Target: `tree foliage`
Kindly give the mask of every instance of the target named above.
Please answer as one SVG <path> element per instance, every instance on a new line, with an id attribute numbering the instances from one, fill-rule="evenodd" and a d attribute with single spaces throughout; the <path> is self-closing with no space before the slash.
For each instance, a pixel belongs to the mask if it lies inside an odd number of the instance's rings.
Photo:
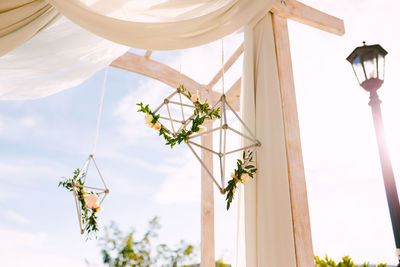
<path id="1" fill-rule="evenodd" d="M 100 240 L 100 246 L 102 247 L 103 263 L 111 267 L 143 267 L 158 266 L 169 267 L 188 266 L 183 264 L 189 260 L 191 260 L 194 255 L 194 248 L 193 246 L 182 241 L 176 246 L 172 248 L 165 244 L 155 244 L 155 240 L 158 235 L 158 231 L 161 227 L 158 220 L 158 217 L 154 217 L 148 224 L 148 228 L 144 235 L 140 237 L 133 231 L 126 233 L 122 232 L 115 223 L 111 223 L 110 227 L 106 227 L 104 236 Z"/>
<path id="2" fill-rule="evenodd" d="M 324 259 L 320 258 L 317 256 L 315 256 L 315 266 L 318 267 L 356 267 L 356 266 L 349 256 L 346 256 L 342 257 L 342 261 L 341 261 L 337 263 L 326 255 Z M 387 267 L 387 264 L 386 264 L 380 263 L 382 264 L 377 265 L 377 267 Z M 369 267 L 369 265 L 368 263 L 364 263 L 361 267 Z"/>

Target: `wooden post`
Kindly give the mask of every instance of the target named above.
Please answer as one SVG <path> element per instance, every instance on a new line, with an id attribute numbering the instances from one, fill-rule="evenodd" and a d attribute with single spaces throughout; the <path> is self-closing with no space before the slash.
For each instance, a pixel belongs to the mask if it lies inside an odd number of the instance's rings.
<path id="1" fill-rule="evenodd" d="M 215 267 L 215 251 L 214 228 L 214 185 L 206 170 L 203 167 L 201 170 L 201 267 Z M 212 153 L 202 149 L 201 155 L 203 162 L 207 165 L 211 172 L 213 171 L 213 160 Z M 208 147 L 212 147 L 213 141 L 212 134 L 202 135 L 202 145 Z M 212 129 L 212 122 L 209 121 L 204 124 L 208 129 Z"/>
<path id="2" fill-rule="evenodd" d="M 290 192 L 296 257 L 297 267 L 307 267 L 314 266 L 313 252 L 311 232 L 307 194 L 302 152 L 295 91 L 288 32 L 287 19 L 275 14 L 273 16 L 273 24 L 280 85 L 282 104 L 282 110 L 284 122 L 284 128 L 288 169 L 288 173 Z"/>

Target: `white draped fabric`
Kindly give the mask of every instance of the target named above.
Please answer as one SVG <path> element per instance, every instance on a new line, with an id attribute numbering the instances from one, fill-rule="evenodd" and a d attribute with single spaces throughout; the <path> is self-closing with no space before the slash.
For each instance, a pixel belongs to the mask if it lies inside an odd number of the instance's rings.
<path id="1" fill-rule="evenodd" d="M 0 99 L 7 100 L 33 99 L 47 96 L 78 85 L 109 64 L 128 50 L 128 47 L 119 45 L 99 37 L 85 30 L 66 19 L 62 18 L 52 26 L 38 34 L 28 42 L 0 58 Z"/>
<path id="2" fill-rule="evenodd" d="M 6 54 L 30 39 L 39 32 L 47 27 L 60 17 L 59 13 L 53 6 L 42 0 L 0 0 L 0 56 Z"/>
<path id="3" fill-rule="evenodd" d="M 257 178 L 245 184 L 245 210 L 244 214 L 246 247 L 246 267 L 291 267 L 296 266 L 296 262 L 293 232 L 286 152 L 279 80 L 276 59 L 271 14 L 269 13 L 253 27 L 245 30 L 245 52 L 244 61 L 241 111 L 243 119 L 255 132 L 262 144 L 257 153 Z M 243 262 L 244 254 L 239 262 Z M 238 230 L 243 232 L 243 228 Z"/>
<path id="4" fill-rule="evenodd" d="M 127 51 L 127 47 L 113 43 L 115 42 L 133 47 L 154 50 L 178 49 L 201 45 L 221 38 L 228 34 L 238 30 L 255 18 L 262 16 L 273 4 L 274 0 L 112 0 L 52 0 L 48 1 L 55 9 L 42 0 L 0 0 L 0 10 L 8 10 L 12 13 L 0 15 L 0 26 L 4 24 L 7 28 L 0 36 L 1 52 L 14 50 L 0 58 L 0 99 L 28 99 L 44 97 L 61 91 L 79 84 Z M 78 26 L 65 19 L 50 26 L 56 16 L 58 11 L 80 26 Z M 18 26 L 13 24 L 12 15 L 18 15 Z M 51 14 L 38 15 L 38 10 L 43 13 L 42 9 L 51 11 Z M 35 37 L 16 49 L 21 44 L 36 34 Z"/>
<path id="5" fill-rule="evenodd" d="M 144 1 L 134 0 L 100 0 L 96 1 L 90 0 L 49 0 L 48 2 L 58 9 L 61 13 L 77 24 L 90 31 L 109 40 L 132 47 L 153 50 L 170 50 L 187 48 L 209 43 L 236 31 L 255 17 L 263 14 L 272 7 L 274 0 L 178 0 L 148 0 Z"/>

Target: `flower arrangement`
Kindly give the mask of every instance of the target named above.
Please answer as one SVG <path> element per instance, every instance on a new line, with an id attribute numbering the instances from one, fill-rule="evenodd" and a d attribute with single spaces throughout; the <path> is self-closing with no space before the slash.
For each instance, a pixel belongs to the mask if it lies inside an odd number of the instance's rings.
<path id="1" fill-rule="evenodd" d="M 93 232 L 98 232 L 97 215 L 102 212 L 102 208 L 100 204 L 100 199 L 97 193 L 91 192 L 86 191 L 84 186 L 86 173 L 84 171 L 79 178 L 80 171 L 79 169 L 75 169 L 73 178 L 67 179 L 67 177 L 65 181 L 60 181 L 58 186 L 63 187 L 72 192 L 77 199 L 80 203 L 80 210 L 82 218 L 82 222 L 85 227 L 84 232 L 85 230 L 88 236 Z"/>
<path id="2" fill-rule="evenodd" d="M 159 135 L 163 137 L 166 141 L 166 145 L 173 147 L 177 144 L 187 141 L 192 134 L 197 133 L 201 133 L 207 131 L 206 127 L 202 125 L 205 121 L 207 119 L 211 120 L 217 118 L 221 118 L 220 111 L 219 107 L 214 109 L 210 107 L 207 101 L 201 102 L 199 97 L 196 93 L 192 95 L 182 84 L 177 89 L 179 93 L 180 93 L 187 98 L 192 101 L 195 107 L 193 115 L 189 119 L 191 123 L 190 127 L 182 129 L 179 133 L 175 134 L 171 132 L 166 128 L 159 122 L 160 115 L 153 113 L 147 104 L 145 107 L 143 103 L 136 104 L 141 108 L 137 111 L 145 113 L 145 120 L 148 125 L 158 131 L 159 131 Z"/>
<path id="3" fill-rule="evenodd" d="M 152 111 L 149 106 L 142 103 L 136 103 L 141 108 L 137 111 L 145 113 L 145 121 L 148 126 L 158 131 L 160 136 L 162 136 L 166 141 L 166 145 L 170 145 L 172 149 L 176 144 L 180 144 L 183 142 L 187 142 L 191 135 L 206 132 L 207 128 L 203 124 L 206 120 L 221 119 L 221 114 L 220 107 L 216 108 L 211 108 L 207 101 L 201 102 L 199 96 L 196 94 L 192 94 L 181 84 L 177 89 L 178 93 L 180 93 L 192 102 L 195 108 L 192 116 L 185 122 L 182 130 L 177 133 L 173 133 L 159 122 L 160 115 Z M 237 167 L 231 175 L 232 179 L 227 182 L 227 187 L 222 190 L 223 193 L 227 193 L 226 199 L 227 203 L 227 209 L 228 211 L 233 200 L 237 185 L 239 182 L 244 183 L 249 180 L 250 177 L 253 178 L 257 168 L 249 163 L 253 161 L 253 152 L 249 151 L 243 151 L 242 159 L 237 159 Z"/>
<path id="4" fill-rule="evenodd" d="M 248 181 L 250 177 L 254 179 L 254 174 L 256 173 L 257 169 L 255 166 L 250 164 L 253 160 L 253 152 L 247 151 L 243 151 L 242 160 L 240 159 L 237 160 L 237 168 L 233 171 L 235 172 L 230 174 L 232 179 L 228 181 L 225 191 L 227 194 L 226 198 L 227 204 L 227 210 L 229 210 L 231 202 L 232 202 L 237 186 L 238 183 L 243 183 L 243 184 Z"/>

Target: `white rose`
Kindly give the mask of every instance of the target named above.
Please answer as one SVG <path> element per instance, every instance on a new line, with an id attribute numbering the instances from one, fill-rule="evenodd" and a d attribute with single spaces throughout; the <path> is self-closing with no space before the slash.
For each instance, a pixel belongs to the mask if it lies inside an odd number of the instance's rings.
<path id="1" fill-rule="evenodd" d="M 152 123 L 153 117 L 151 114 L 146 113 L 145 118 L 145 120 L 146 124 L 150 126 L 151 127 L 152 127 Z"/>
<path id="2" fill-rule="evenodd" d="M 91 209 L 97 209 L 100 205 L 100 200 L 97 194 L 90 194 L 90 195 L 85 197 L 85 207 Z"/>
<path id="3" fill-rule="evenodd" d="M 244 183 L 248 180 L 250 176 L 249 175 L 248 173 L 245 173 L 241 175 L 241 182 Z"/>
<path id="4" fill-rule="evenodd" d="M 199 126 L 199 130 L 196 132 L 199 133 L 199 134 L 207 131 L 207 127 L 206 127 L 202 125 Z"/>
<path id="5" fill-rule="evenodd" d="M 193 102 L 197 102 L 199 100 L 199 96 L 197 94 L 193 94 L 191 97 L 191 101 Z"/>

